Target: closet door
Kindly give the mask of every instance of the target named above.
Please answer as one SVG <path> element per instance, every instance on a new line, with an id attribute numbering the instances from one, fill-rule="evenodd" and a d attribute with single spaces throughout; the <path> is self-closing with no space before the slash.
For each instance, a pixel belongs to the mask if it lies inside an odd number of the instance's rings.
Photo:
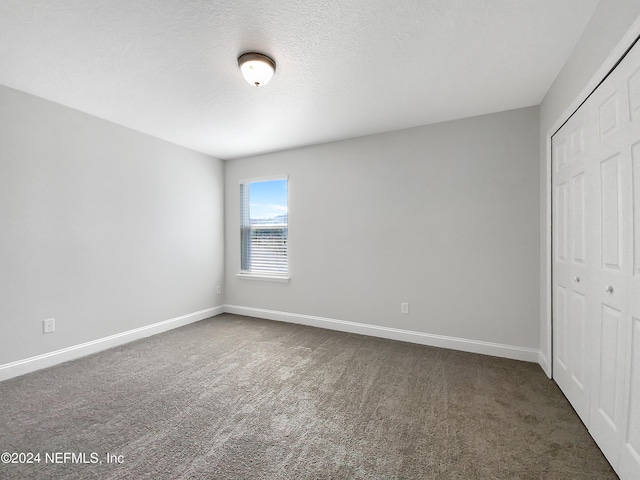
<path id="1" fill-rule="evenodd" d="M 587 350 L 586 340 L 587 330 L 586 326 L 590 295 L 588 256 L 592 249 L 586 228 L 586 216 L 589 209 L 588 201 L 591 197 L 588 191 L 592 183 L 587 155 L 593 127 L 587 121 L 588 117 L 586 108 L 580 108 L 552 139 L 553 166 L 554 230 L 553 298 L 554 318 L 554 378 L 585 424 L 589 423 L 589 402 L 588 379 L 585 359 Z"/>
<path id="2" fill-rule="evenodd" d="M 627 298 L 628 280 L 631 271 L 629 249 L 630 190 L 627 182 L 630 175 L 630 159 L 625 135 L 628 113 L 624 82 L 619 70 L 620 65 L 593 94 L 589 99 L 597 128 L 596 142 L 593 153 L 596 181 L 595 196 L 597 207 L 592 219 L 594 227 L 596 266 L 593 285 L 595 301 L 592 308 L 595 324 L 592 331 L 594 348 L 593 385 L 591 400 L 590 432 L 613 466 L 617 464 L 620 452 L 621 433 L 625 423 L 624 400 L 626 378 L 625 369 L 625 345 L 626 325 L 629 314 Z"/>
<path id="3" fill-rule="evenodd" d="M 621 65 L 625 84 L 628 107 L 628 126 L 625 133 L 631 164 L 629 177 L 631 193 L 631 217 L 629 251 L 631 273 L 628 284 L 629 296 L 629 314 L 625 329 L 625 369 L 626 387 L 624 391 L 624 404 L 623 409 L 625 421 L 621 434 L 622 444 L 618 472 L 622 479 L 640 478 L 640 46 L 636 45 Z"/>
<path id="4" fill-rule="evenodd" d="M 640 479 L 640 41 L 627 55 L 552 139 L 553 250 L 553 364 L 554 378 L 589 429 L 590 433 L 622 480 Z"/>
<path id="5" fill-rule="evenodd" d="M 637 248 L 634 219 L 637 214 L 637 181 L 638 147 L 640 140 L 640 47 L 636 46 L 592 95 L 589 101 L 598 130 L 594 154 L 596 180 L 595 199 L 598 207 L 594 216 L 597 272 L 594 276 L 594 356 L 590 422 L 590 432 L 622 479 L 640 479 L 640 361 L 638 354 L 640 343 L 637 321 L 638 315 Z"/>

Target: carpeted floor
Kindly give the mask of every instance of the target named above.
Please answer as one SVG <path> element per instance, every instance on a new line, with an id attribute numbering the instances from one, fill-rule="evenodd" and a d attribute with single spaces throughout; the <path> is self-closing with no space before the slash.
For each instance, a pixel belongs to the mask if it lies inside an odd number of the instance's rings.
<path id="1" fill-rule="evenodd" d="M 545 377 L 539 365 L 226 314 L 97 354 L 0 383 L 0 452 L 40 452 L 40 464 L 0 464 L 0 478 L 157 479 L 171 478 L 218 479 L 613 479 L 617 478 L 557 386 Z"/>

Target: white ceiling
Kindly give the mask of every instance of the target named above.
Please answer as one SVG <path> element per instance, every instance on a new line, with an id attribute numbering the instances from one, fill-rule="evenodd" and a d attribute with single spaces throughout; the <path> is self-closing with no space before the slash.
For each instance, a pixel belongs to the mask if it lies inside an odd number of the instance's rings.
<path id="1" fill-rule="evenodd" d="M 598 0 L 202 0 L 0 0 L 0 83 L 220 158 L 227 159 L 539 104 L 574 47 L 596 7 Z M 255 89 L 244 81 L 237 66 L 237 57 L 245 51 L 261 51 L 277 61 L 277 73 L 267 86 Z"/>

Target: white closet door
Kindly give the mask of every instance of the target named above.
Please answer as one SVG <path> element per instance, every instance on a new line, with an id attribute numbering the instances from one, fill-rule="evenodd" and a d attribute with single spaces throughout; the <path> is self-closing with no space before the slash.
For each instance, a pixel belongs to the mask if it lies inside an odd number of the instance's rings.
<path id="1" fill-rule="evenodd" d="M 640 480 L 640 41 L 570 119 L 554 136 L 552 142 L 553 178 L 553 325 L 554 347 L 553 364 L 554 378 L 587 426 L 592 436 L 622 480 Z"/>
<path id="2" fill-rule="evenodd" d="M 629 251 L 631 272 L 628 283 L 629 303 L 629 312 L 625 328 L 625 356 L 624 423 L 621 433 L 622 444 L 618 472 L 622 479 L 640 479 L 640 473 L 640 46 L 636 45 L 621 64 L 621 77 L 625 84 L 628 115 L 626 121 L 628 126 L 625 135 L 631 162 L 629 179 L 631 194 L 631 217 Z"/>
<path id="3" fill-rule="evenodd" d="M 630 191 L 628 180 L 630 176 L 630 155 L 625 135 L 628 128 L 628 106 L 625 84 L 621 71 L 622 63 L 589 98 L 593 121 L 597 127 L 596 141 L 593 152 L 596 179 L 595 198 L 597 207 L 592 220 L 595 241 L 596 273 L 593 278 L 594 302 L 592 309 L 594 328 L 590 331 L 594 346 L 593 385 L 591 399 L 590 432 L 607 458 L 615 468 L 619 460 L 621 435 L 625 422 L 624 397 L 627 380 L 625 372 L 625 348 L 626 324 L 629 316 L 628 301 L 628 280 L 631 270 L 629 253 Z"/>
<path id="4" fill-rule="evenodd" d="M 589 421 L 589 402 L 588 379 L 585 359 L 587 350 L 586 341 L 587 330 L 586 325 L 590 294 L 588 263 L 588 252 L 593 251 L 586 230 L 586 216 L 589 209 L 588 203 L 591 197 L 588 191 L 592 176 L 586 156 L 593 133 L 592 126 L 586 121 L 588 117 L 586 110 L 582 107 L 552 139 L 553 152 L 554 244 L 553 286 L 554 290 L 554 378 L 586 425 Z"/>

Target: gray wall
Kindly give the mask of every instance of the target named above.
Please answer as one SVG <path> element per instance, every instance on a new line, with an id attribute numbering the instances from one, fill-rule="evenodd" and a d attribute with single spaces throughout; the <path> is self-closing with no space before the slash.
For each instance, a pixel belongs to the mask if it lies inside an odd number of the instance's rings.
<path id="1" fill-rule="evenodd" d="M 601 0 L 594 14 L 574 50 L 548 92 L 540 106 L 540 207 L 541 242 L 540 309 L 541 314 L 540 345 L 544 354 L 550 362 L 550 352 L 547 348 L 550 336 L 547 328 L 548 322 L 547 312 L 548 308 L 550 285 L 548 278 L 547 252 L 549 248 L 550 225 L 548 221 L 549 198 L 547 174 L 548 165 L 547 150 L 547 138 L 554 124 L 559 121 L 619 43 L 628 30 L 640 15 L 640 0 Z"/>
<path id="2" fill-rule="evenodd" d="M 226 300 L 228 304 L 318 316 L 415 331 L 534 348 L 539 346 L 539 229 L 538 108 L 529 108 L 225 162 L 226 208 Z M 291 282 L 287 284 L 238 279 L 240 253 L 239 222 L 239 179 L 289 173 L 289 233 Z M 400 315 L 400 302 L 410 302 L 410 315 Z"/>
<path id="3" fill-rule="evenodd" d="M 222 284 L 224 267 L 223 208 L 223 165 L 220 161 L 53 103 L 0 86 L 0 328 L 0 365 L 202 310 L 222 303 L 222 297 L 216 294 L 216 285 Z M 42 319 L 56 317 L 56 333 L 42 334 Z"/>

